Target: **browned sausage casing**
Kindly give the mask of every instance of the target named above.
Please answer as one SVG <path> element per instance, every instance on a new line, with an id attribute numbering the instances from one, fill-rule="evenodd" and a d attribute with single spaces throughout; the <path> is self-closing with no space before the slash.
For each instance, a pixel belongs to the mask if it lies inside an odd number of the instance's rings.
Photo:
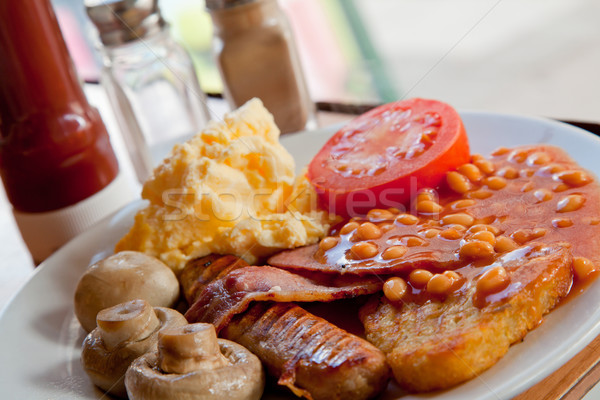
<path id="1" fill-rule="evenodd" d="M 292 303 L 255 302 L 242 314 L 235 316 L 220 333 L 221 337 L 234 341 L 246 347 L 260 358 L 270 374 L 278 378 L 278 383 L 289 388 L 296 395 L 315 400 L 328 399 L 358 400 L 372 398 L 384 390 L 390 375 L 385 356 L 381 351 L 362 338 L 357 337 Z M 182 287 L 187 300 L 192 303 L 206 285 L 233 270 L 246 265 L 241 259 L 231 256 L 219 256 L 211 255 L 190 262 L 180 276 Z"/>
<path id="2" fill-rule="evenodd" d="M 388 367 L 383 353 L 365 340 L 351 334 L 291 303 L 274 303 L 256 302 L 245 313 L 235 318 L 221 332 L 221 336 L 243 345 L 259 357 L 272 375 L 280 377 L 278 383 L 288 387 L 297 395 L 315 399 L 366 399 L 374 397 L 384 389 L 388 379 Z"/>

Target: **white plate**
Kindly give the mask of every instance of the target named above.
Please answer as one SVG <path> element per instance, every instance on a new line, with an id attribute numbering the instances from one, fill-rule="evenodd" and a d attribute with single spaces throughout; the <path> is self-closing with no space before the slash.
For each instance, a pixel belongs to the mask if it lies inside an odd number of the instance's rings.
<path id="1" fill-rule="evenodd" d="M 0 316 L 0 392 L 3 398 L 22 399 L 99 399 L 103 394 L 91 384 L 80 367 L 79 350 L 84 334 L 73 314 L 72 297 L 77 282 L 87 265 L 110 253 L 115 243 L 128 229 L 141 201 L 128 206 L 69 243 L 35 270 L 34 275 L 12 300 Z M 593 284 L 586 292 L 553 311 L 541 326 L 526 336 L 523 342 L 512 347 L 506 356 L 497 364 L 477 378 L 450 390 L 432 395 L 437 399 L 508 399 L 530 387 L 561 366 L 600 333 L 600 284 Z M 584 131 L 565 124 L 534 118 L 475 112 L 463 112 L 463 117 L 473 152 L 487 153 L 500 146 L 513 146 L 525 144 L 546 143 L 557 145 L 565 149 L 584 167 L 600 176 L 600 139 Z M 282 141 L 295 158 L 299 167 L 306 165 L 335 129 L 331 128 L 282 137 Z M 401 397 L 403 399 L 432 397 L 431 395 Z M 394 398 L 396 394 L 390 394 L 384 398 Z"/>

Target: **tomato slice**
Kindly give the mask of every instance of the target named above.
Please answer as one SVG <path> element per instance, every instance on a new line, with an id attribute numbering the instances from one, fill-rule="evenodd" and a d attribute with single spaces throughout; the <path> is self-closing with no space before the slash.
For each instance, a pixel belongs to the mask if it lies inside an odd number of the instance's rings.
<path id="1" fill-rule="evenodd" d="M 468 162 L 470 157 L 468 140 L 461 118 L 454 108 L 440 101 L 415 98 L 382 105 L 356 118 L 336 133 L 310 162 L 307 175 L 318 194 L 321 202 L 329 211 L 342 216 L 353 216 L 363 214 L 374 208 L 405 207 L 421 188 L 436 188 L 444 178 L 446 172 Z"/>

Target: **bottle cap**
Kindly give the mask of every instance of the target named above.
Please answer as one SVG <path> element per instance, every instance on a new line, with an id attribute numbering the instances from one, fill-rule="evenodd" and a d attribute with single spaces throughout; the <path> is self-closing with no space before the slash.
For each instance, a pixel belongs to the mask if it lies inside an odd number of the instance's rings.
<path id="1" fill-rule="evenodd" d="M 109 46 L 121 44 L 141 39 L 147 35 L 160 31 L 166 24 L 160 13 L 158 5 L 158 0 L 85 0 L 85 5 L 87 13 L 91 20 L 98 29 L 101 41 L 104 45 Z"/>
<path id="2" fill-rule="evenodd" d="M 241 5 L 252 2 L 257 0 L 206 0 L 205 3 L 207 9 L 212 10 L 216 10 L 235 7 Z"/>
<path id="3" fill-rule="evenodd" d="M 93 226 L 97 222 L 133 200 L 133 193 L 127 179 L 121 172 L 112 182 L 99 192 L 76 204 L 57 210 L 39 213 L 25 213 L 13 209 L 13 214 L 22 236 L 36 264 L 38 264 L 71 239 Z"/>

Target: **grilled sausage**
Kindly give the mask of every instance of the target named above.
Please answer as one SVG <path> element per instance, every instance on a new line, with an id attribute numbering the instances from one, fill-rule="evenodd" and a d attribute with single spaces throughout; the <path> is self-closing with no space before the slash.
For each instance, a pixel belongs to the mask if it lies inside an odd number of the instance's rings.
<path id="1" fill-rule="evenodd" d="M 326 399 L 366 399 L 374 397 L 384 389 L 390 375 L 384 354 L 378 349 L 365 340 L 351 334 L 291 303 L 255 302 L 242 314 L 238 315 L 220 332 L 220 336 L 243 345 L 259 357 L 270 374 L 278 378 L 278 383 L 289 388 L 296 395 L 315 400 Z M 210 282 L 225 275 L 235 269 L 247 265 L 237 257 L 212 255 L 192 261 L 185 267 L 180 276 L 182 288 L 190 304 Z"/>
<path id="2" fill-rule="evenodd" d="M 278 383 L 289 388 L 297 395 L 316 400 L 325 399 L 366 399 L 374 397 L 385 388 L 389 375 L 389 370 L 383 353 L 378 349 L 366 341 L 341 329 L 321 318 L 314 315 L 294 304 L 257 302 L 243 314 L 236 317 L 221 331 L 221 336 L 243 345 L 259 357 L 271 375 L 279 377 Z"/>

